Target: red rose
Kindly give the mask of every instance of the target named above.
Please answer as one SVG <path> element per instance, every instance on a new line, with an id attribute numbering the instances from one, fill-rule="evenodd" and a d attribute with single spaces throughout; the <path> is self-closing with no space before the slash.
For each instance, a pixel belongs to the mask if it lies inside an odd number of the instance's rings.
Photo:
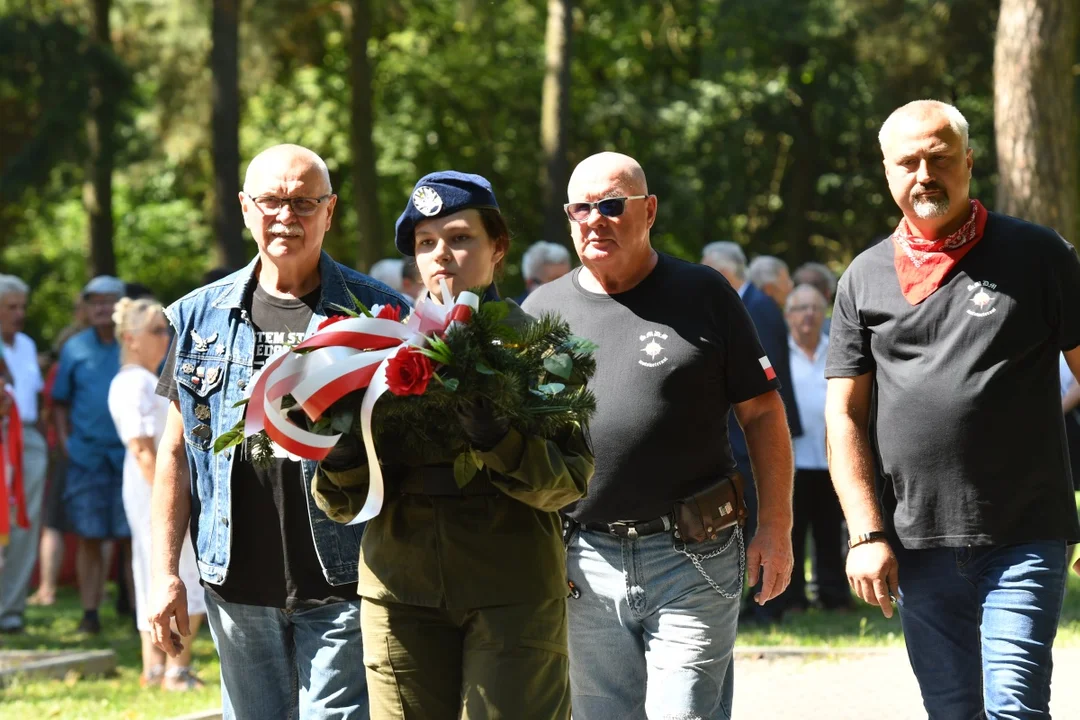
<path id="1" fill-rule="evenodd" d="M 345 315 L 337 315 L 333 316 L 329 316 L 318 325 L 316 330 L 319 331 L 337 322 L 344 320 L 349 319 L 349 316 Z"/>
<path id="2" fill-rule="evenodd" d="M 389 305 L 384 305 L 376 315 L 376 319 L 388 319 L 396 322 L 400 322 L 400 307 Z"/>
<path id="3" fill-rule="evenodd" d="M 404 347 L 388 360 L 386 375 L 388 387 L 393 394 L 401 396 L 408 395 L 424 395 L 434 371 L 434 363 L 426 356 L 408 347 Z"/>

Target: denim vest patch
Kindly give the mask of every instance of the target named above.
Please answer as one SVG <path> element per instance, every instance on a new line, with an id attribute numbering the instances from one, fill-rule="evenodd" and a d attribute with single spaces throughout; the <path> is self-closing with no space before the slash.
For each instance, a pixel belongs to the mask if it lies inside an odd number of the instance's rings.
<path id="1" fill-rule="evenodd" d="M 194 291 L 167 308 L 166 315 L 177 332 L 174 374 L 184 426 L 184 437 L 191 476 L 191 519 L 200 574 L 205 582 L 223 584 L 228 574 L 231 544 L 232 507 L 230 477 L 238 446 L 214 455 L 213 440 L 236 424 L 245 407 L 233 407 L 244 398 L 251 381 L 255 333 L 243 300 L 254 282 L 258 257 L 241 271 Z M 393 304 L 408 312 L 406 301 L 385 285 L 333 261 L 325 252 L 320 258 L 321 296 L 307 331 L 309 335 L 328 314 L 335 314 L 331 305 L 352 306 L 351 293 L 366 305 Z M 355 584 L 362 526 L 345 526 L 332 521 L 317 507 L 309 491 L 306 498 L 314 543 L 324 575 L 331 585 Z M 310 485 L 317 463 L 301 461 L 304 484 Z"/>

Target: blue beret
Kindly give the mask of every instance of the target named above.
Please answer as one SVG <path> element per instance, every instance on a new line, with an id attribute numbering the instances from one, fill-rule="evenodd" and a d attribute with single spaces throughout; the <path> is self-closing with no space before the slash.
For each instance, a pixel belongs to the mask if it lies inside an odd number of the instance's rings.
<path id="1" fill-rule="evenodd" d="M 414 232 L 417 223 L 423 220 L 452 214 L 463 210 L 488 208 L 498 210 L 498 205 L 490 184 L 483 176 L 453 171 L 438 171 L 425 176 L 418 181 L 404 211 L 398 219 L 395 227 L 397 248 L 404 255 L 411 256 L 415 254 Z"/>

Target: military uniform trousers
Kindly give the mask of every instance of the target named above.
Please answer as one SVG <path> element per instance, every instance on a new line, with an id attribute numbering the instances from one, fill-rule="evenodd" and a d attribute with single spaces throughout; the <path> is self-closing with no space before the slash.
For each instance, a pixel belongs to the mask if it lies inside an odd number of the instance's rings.
<path id="1" fill-rule="evenodd" d="M 567 644 L 567 611 L 565 599 L 458 610 L 402 604 L 364 598 L 361 607 L 361 627 L 372 720 L 570 720 L 569 663 Z"/>

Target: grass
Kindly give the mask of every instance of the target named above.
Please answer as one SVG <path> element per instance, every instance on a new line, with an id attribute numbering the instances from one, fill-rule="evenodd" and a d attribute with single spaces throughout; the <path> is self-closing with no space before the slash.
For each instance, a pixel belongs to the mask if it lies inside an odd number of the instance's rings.
<path id="1" fill-rule="evenodd" d="M 204 689 L 183 693 L 140 688 L 141 658 L 140 639 L 129 617 L 118 617 L 110 601 L 103 604 L 101 617 L 103 630 L 99 636 L 90 638 L 75 632 L 81 616 L 80 604 L 73 589 L 63 588 L 54 607 L 29 607 L 26 616 L 27 629 L 22 635 L 0 635 L 0 649 L 21 650 L 66 650 L 111 648 L 116 652 L 118 671 L 115 676 L 79 678 L 75 673 L 63 680 L 20 681 L 0 690 L 0 719 L 120 720 L 164 719 L 220 707 L 219 664 L 208 629 L 203 625 L 195 639 L 193 664 L 198 675 L 207 684 Z"/>
<path id="2" fill-rule="evenodd" d="M 0 690 L 0 720 L 61 718 L 65 720 L 132 720 L 169 718 L 220 707 L 219 663 L 206 625 L 195 639 L 194 665 L 207 688 L 189 693 L 168 693 L 157 690 L 140 690 L 138 683 L 141 666 L 139 639 L 129 619 L 119 619 L 108 602 L 102 613 L 103 633 L 92 640 L 75 634 L 81 612 L 73 589 L 63 589 L 55 607 L 27 609 L 27 631 L 22 635 L 0 636 L 0 648 L 30 650 L 87 649 L 111 648 L 117 653 L 118 673 L 108 678 L 80 678 L 74 675 L 62 680 L 24 681 Z M 780 625 L 765 629 L 740 629 L 737 646 L 903 647 L 903 639 L 898 616 L 886 620 L 879 610 L 859 602 L 858 610 L 845 615 L 814 610 L 786 618 Z M 1080 647 L 1080 578 L 1071 572 L 1056 647 Z"/>

